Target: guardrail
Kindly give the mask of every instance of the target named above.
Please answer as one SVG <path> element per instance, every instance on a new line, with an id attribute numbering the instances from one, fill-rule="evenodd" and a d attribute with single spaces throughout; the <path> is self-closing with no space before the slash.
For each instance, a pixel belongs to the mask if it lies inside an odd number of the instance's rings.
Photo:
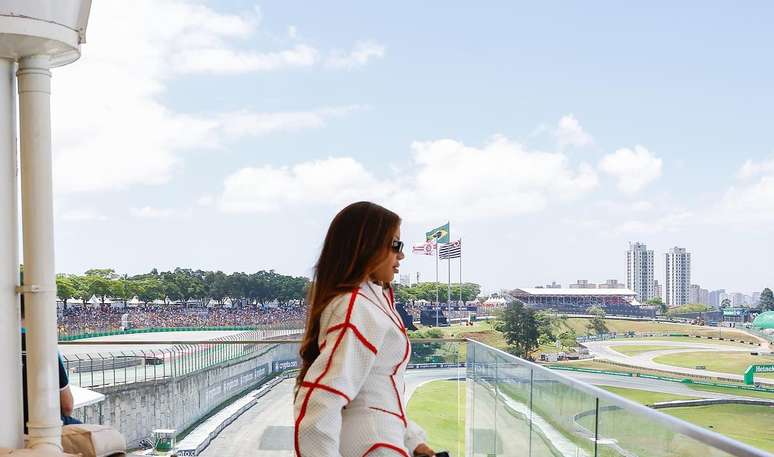
<path id="1" fill-rule="evenodd" d="M 611 393 L 478 342 L 469 340 L 467 351 L 468 405 L 466 455 L 510 455 L 533 456 L 553 455 L 594 456 L 660 456 L 705 457 L 709 456 L 772 457 L 769 453 L 633 402 Z"/>
<path id="2" fill-rule="evenodd" d="M 136 328 L 121 330 L 98 331 L 81 333 L 70 335 L 60 335 L 59 340 L 61 342 L 79 340 L 89 338 L 124 335 L 150 333 L 171 332 L 216 331 L 253 331 L 260 330 L 264 331 L 273 330 L 283 330 L 303 327 L 303 322 L 296 326 L 292 325 L 288 322 L 276 324 L 270 324 L 243 326 L 217 326 L 195 327 L 158 327 Z"/>
<path id="3" fill-rule="evenodd" d="M 77 346 L 85 348 L 83 353 L 63 353 L 62 358 L 72 384 L 87 388 L 97 388 L 176 377 L 222 364 L 235 362 L 260 355 L 271 349 L 272 346 L 284 342 L 297 344 L 298 339 L 282 340 L 266 331 L 253 330 L 207 341 L 101 341 L 91 342 L 76 340 L 59 343 L 63 346 Z M 88 348 L 96 346 L 154 346 L 147 349 L 118 350 L 106 352 L 89 352 Z"/>

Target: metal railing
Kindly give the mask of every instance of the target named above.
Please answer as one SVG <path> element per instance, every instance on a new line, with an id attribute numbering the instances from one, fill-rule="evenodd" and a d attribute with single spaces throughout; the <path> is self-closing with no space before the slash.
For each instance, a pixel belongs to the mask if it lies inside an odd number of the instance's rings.
<path id="1" fill-rule="evenodd" d="M 61 355 L 71 383 L 81 387 L 95 389 L 138 382 L 144 382 L 176 377 L 213 367 L 225 363 L 231 363 L 258 356 L 270 350 L 274 345 L 284 342 L 298 342 L 294 340 L 278 340 L 302 330 L 282 329 L 284 330 L 252 330 L 207 341 L 168 340 L 144 341 L 86 341 L 80 340 L 60 342 L 67 350 Z M 152 346 L 147 349 L 126 349 L 138 346 Z"/>
<path id="2" fill-rule="evenodd" d="M 583 457 L 612 456 L 667 456 L 694 457 L 723 456 L 772 457 L 769 453 L 683 421 L 499 350 L 475 341 L 469 341 L 467 346 L 468 412 L 466 456 L 508 455 L 531 456 L 558 455 Z"/>

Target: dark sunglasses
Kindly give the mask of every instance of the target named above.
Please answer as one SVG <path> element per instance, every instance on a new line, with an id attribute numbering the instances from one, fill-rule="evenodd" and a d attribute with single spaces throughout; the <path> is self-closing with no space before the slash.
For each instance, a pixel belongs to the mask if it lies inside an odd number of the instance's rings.
<path id="1" fill-rule="evenodd" d="M 393 240 L 391 244 L 391 249 L 396 253 L 401 253 L 403 250 L 404 246 L 404 242 L 403 242 L 399 240 Z"/>

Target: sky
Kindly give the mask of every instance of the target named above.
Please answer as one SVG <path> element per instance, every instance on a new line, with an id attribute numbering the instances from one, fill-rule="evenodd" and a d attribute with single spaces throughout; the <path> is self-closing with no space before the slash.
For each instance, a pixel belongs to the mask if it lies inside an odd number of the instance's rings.
<path id="1" fill-rule="evenodd" d="M 178 267 L 252 272 L 267 268 L 293 275 L 310 275 L 328 225 L 335 213 L 351 201 L 373 200 L 402 215 L 402 239 L 409 245 L 423 241 L 426 230 L 449 221 L 452 238 L 463 238 L 463 278 L 492 291 L 557 282 L 625 280 L 625 252 L 630 241 L 644 242 L 656 253 L 656 277 L 663 284 L 665 251 L 677 245 L 692 252 L 692 282 L 707 288 L 749 293 L 774 286 L 774 142 L 771 135 L 774 116 L 774 62 L 771 58 L 773 4 L 758 1 L 735 5 L 724 2 L 649 2 L 640 6 L 615 2 L 390 2 L 210 1 L 174 0 L 94 1 L 81 59 L 52 73 L 56 271 L 77 274 L 97 266 L 131 274 Z M 408 254 L 400 270 L 424 281 L 435 279 L 434 258 Z M 457 281 L 459 265 L 452 263 L 452 281 Z M 448 280 L 445 262 L 439 272 Z"/>

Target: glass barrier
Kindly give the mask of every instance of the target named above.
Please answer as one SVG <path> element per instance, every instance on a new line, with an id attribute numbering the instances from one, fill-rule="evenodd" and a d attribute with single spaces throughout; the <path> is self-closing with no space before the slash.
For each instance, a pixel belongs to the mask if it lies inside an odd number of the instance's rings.
<path id="1" fill-rule="evenodd" d="M 571 456 L 586 457 L 651 456 L 658 457 L 771 456 L 766 452 L 659 412 L 480 343 L 468 340 L 467 348 L 468 412 L 466 456 Z"/>
<path id="2" fill-rule="evenodd" d="M 245 332 L 211 341 L 197 343 L 187 342 L 163 348 L 153 341 L 131 341 L 133 345 L 147 349 L 115 351 L 97 344 L 63 344 L 63 358 L 68 368 L 71 384 L 105 396 L 101 400 L 77 406 L 74 417 L 85 422 L 110 425 L 122 433 L 132 449 L 141 450 L 151 447 L 153 430 L 174 430 L 179 455 L 255 455 L 253 446 L 272 455 L 293 455 L 292 432 L 293 428 L 292 397 L 298 365 L 298 350 L 297 335 L 274 342 L 265 340 L 266 335 L 253 332 Z M 412 340 L 412 351 L 406 373 L 407 417 L 416 422 L 428 432 L 430 446 L 438 450 L 448 450 L 452 456 L 464 456 L 466 411 L 465 364 L 465 344 L 459 340 Z M 217 438 L 227 426 L 228 432 Z M 196 449 L 205 440 L 205 448 Z"/>

